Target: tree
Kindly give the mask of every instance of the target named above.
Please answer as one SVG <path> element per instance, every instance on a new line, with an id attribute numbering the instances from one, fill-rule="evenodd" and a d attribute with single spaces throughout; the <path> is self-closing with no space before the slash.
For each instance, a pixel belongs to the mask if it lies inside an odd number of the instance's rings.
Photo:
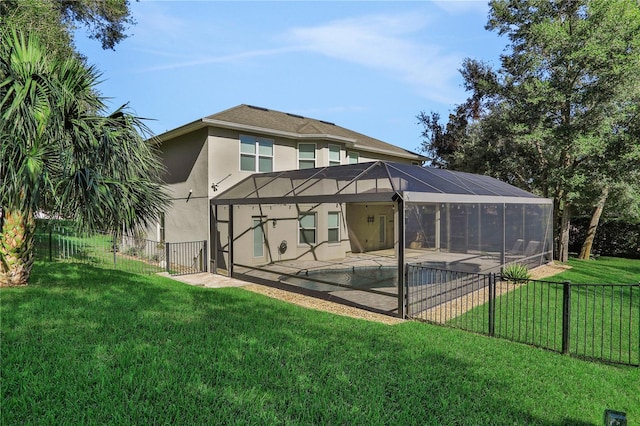
<path id="1" fill-rule="evenodd" d="M 73 32 L 80 26 L 84 26 L 87 30 L 89 37 L 98 40 L 104 49 L 114 49 L 115 45 L 127 37 L 126 30 L 136 22 L 132 19 L 128 0 L 111 0 L 107 1 L 93 0 L 3 0 L 0 4 L 0 32 L 5 31 L 9 28 L 19 28 L 24 31 L 37 33 L 40 39 L 40 43 L 49 49 L 64 56 L 76 53 L 73 46 Z"/>
<path id="2" fill-rule="evenodd" d="M 167 198 L 161 186 L 162 167 L 153 146 L 144 135 L 149 135 L 142 121 L 121 108 L 109 115 L 104 115 L 105 105 L 95 89 L 99 76 L 95 68 L 86 66 L 76 56 L 62 59 L 57 55 L 48 54 L 35 37 L 3 31 L 0 48 L 0 179 L 0 286 L 27 284 L 33 263 L 33 239 L 35 228 L 35 213 L 41 210 L 75 220 L 86 229 L 113 230 L 123 228 L 130 230 L 144 226 L 156 219 Z"/>
<path id="3" fill-rule="evenodd" d="M 492 155 L 491 160 L 474 164 L 536 193 L 554 199 L 556 255 L 559 260 L 566 261 L 568 257 L 568 236 L 572 206 L 582 199 L 581 191 L 606 178 L 614 179 L 606 167 L 594 167 L 607 154 L 607 161 L 615 164 L 620 160 L 623 151 L 612 147 L 625 139 L 611 137 L 617 132 L 625 132 L 623 124 L 640 101 L 640 5 L 634 0 L 604 0 L 536 1 L 492 0 L 487 29 L 509 37 L 510 44 L 501 58 L 501 67 L 497 72 L 481 62 L 466 60 L 462 70 L 466 88 L 473 93 L 463 108 L 467 115 L 477 121 L 480 133 L 471 138 L 466 133 L 459 143 L 465 146 L 463 150 L 484 157 Z"/>

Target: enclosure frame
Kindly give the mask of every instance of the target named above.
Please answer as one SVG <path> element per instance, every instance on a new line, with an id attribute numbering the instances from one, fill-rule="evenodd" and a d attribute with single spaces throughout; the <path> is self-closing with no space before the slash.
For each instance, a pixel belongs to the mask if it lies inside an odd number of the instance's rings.
<path id="1" fill-rule="evenodd" d="M 253 174 L 221 194 L 210 200 L 211 216 L 211 273 L 223 273 L 225 268 L 228 276 L 235 277 L 236 252 L 246 256 L 242 247 L 235 247 L 242 236 L 260 227 L 264 241 L 268 240 L 264 227 L 272 223 L 275 229 L 279 219 L 261 215 L 264 209 L 281 206 L 295 206 L 299 214 L 300 206 L 311 205 L 318 207 L 333 204 L 347 211 L 347 206 L 362 205 L 377 205 L 393 206 L 394 215 L 393 220 L 393 245 L 397 261 L 397 315 L 404 319 L 406 311 L 405 290 L 406 268 L 406 254 L 409 242 L 406 234 L 407 208 L 412 206 L 433 205 L 438 209 L 446 205 L 501 206 L 502 233 L 499 251 L 499 260 L 500 267 L 510 262 L 505 238 L 507 225 L 507 206 L 515 205 L 528 206 L 542 206 L 539 215 L 546 228 L 543 235 L 536 236 L 541 245 L 534 255 L 540 257 L 540 261 L 552 259 L 551 228 L 553 213 L 553 203 L 551 199 L 542 198 L 487 176 L 380 161 L 376 162 L 267 173 Z M 258 216 L 252 216 L 259 225 L 243 229 L 239 236 L 234 230 L 234 225 L 247 218 L 237 217 L 242 206 L 257 207 Z M 347 222 L 355 219 L 342 216 L 344 226 L 353 236 Z M 270 253 L 267 264 L 278 263 Z M 227 232 L 220 233 L 226 224 Z M 350 239 L 348 246 L 354 248 Z M 219 267 L 226 262 L 226 268 Z M 226 253 L 227 259 L 220 258 Z M 223 210 L 228 212 L 225 218 Z"/>

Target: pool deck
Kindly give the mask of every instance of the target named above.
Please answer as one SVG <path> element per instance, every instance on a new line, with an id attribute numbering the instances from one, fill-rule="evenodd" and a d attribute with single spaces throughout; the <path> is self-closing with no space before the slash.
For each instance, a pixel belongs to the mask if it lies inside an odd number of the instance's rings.
<path id="1" fill-rule="evenodd" d="M 235 265 L 234 274 L 245 280 L 311 294 L 324 299 L 386 314 L 396 316 L 398 311 L 397 287 L 393 286 L 376 288 L 374 292 L 337 286 L 328 286 L 330 291 L 308 291 L 314 286 L 306 286 L 299 283 L 295 284 L 291 282 L 290 277 L 305 278 L 308 272 L 324 270 L 345 270 L 363 268 L 379 268 L 397 267 L 398 261 L 394 249 L 388 249 L 364 253 L 350 253 L 344 258 L 325 261 L 315 260 L 295 260 L 283 261 L 257 267 Z M 485 271 L 499 266 L 498 260 L 494 257 L 482 254 L 464 253 L 453 253 L 408 249 L 405 252 L 405 262 L 429 264 L 445 269 L 463 269 L 475 272 Z"/>

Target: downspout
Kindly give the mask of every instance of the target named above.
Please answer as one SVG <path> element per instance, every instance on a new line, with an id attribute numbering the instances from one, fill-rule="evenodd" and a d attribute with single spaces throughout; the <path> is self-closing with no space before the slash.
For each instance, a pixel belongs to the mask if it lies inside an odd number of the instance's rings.
<path id="1" fill-rule="evenodd" d="M 234 253 L 233 254 L 234 249 L 233 244 L 234 239 L 233 234 L 233 210 L 234 205 L 229 203 L 229 223 L 228 228 L 229 226 L 228 233 L 228 257 L 229 261 L 228 270 L 228 275 L 231 279 L 233 276 L 233 271 L 234 261 L 233 257 Z"/>
<path id="2" fill-rule="evenodd" d="M 505 243 L 506 235 L 506 204 L 503 203 L 501 207 L 502 225 L 501 240 L 502 238 L 501 249 L 501 268 L 505 265 L 506 261 L 506 241 Z"/>

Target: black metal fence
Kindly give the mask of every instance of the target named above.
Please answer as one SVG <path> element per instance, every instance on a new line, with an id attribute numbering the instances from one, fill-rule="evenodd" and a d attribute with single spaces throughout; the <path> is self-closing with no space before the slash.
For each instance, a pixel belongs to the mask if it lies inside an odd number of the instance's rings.
<path id="1" fill-rule="evenodd" d="M 578 284 L 533 280 L 505 280 L 498 274 L 484 274 L 449 271 L 417 265 L 407 264 L 406 293 L 407 315 L 411 318 L 446 325 L 532 345 L 575 356 L 640 367 L 640 284 Z"/>
<path id="2" fill-rule="evenodd" d="M 39 226 L 35 236 L 35 255 L 37 259 L 49 261 L 69 261 L 82 262 L 132 273 L 151 274 L 165 271 L 172 275 L 179 275 L 206 272 L 206 264 L 207 248 L 206 241 L 171 243 L 163 243 L 146 239 L 141 236 L 117 235 L 106 233 L 80 233 L 72 226 L 61 223 L 47 226 Z"/>
<path id="3" fill-rule="evenodd" d="M 205 241 L 171 243 L 165 242 L 166 264 L 167 271 L 172 275 L 183 275 L 204 272 L 207 270 L 207 242 Z"/>

